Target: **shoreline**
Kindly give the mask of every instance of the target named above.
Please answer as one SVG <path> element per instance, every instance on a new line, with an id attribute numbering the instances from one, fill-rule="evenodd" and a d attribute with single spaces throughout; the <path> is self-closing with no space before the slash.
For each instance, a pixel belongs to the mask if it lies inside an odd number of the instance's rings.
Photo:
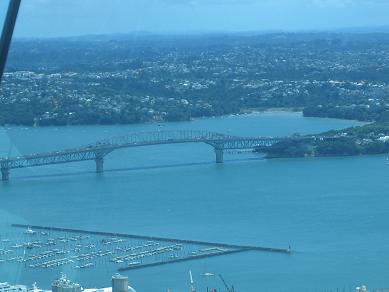
<path id="1" fill-rule="evenodd" d="M 363 122 L 356 120 L 322 117 L 305 117 L 302 112 L 295 108 L 269 108 L 267 109 L 247 109 L 243 112 L 214 116 L 206 116 L 191 118 L 190 120 L 174 121 L 152 121 L 136 123 L 123 123 L 101 124 L 78 124 L 56 125 L 35 126 L 27 125 L 20 125 L 12 124 L 0 125 L 0 130 L 5 130 L 13 128 L 38 129 L 60 128 L 77 127 L 91 127 L 104 126 L 106 127 L 121 126 L 152 125 L 163 127 L 167 125 L 183 123 L 188 123 L 201 120 L 212 119 L 219 119 L 235 117 L 240 117 L 271 114 L 298 115 L 303 118 L 312 119 L 335 120 L 345 121 L 356 122 L 364 124 L 370 124 L 367 122 Z"/>
<path id="2" fill-rule="evenodd" d="M 272 112 L 288 112 L 303 113 L 303 107 L 295 107 L 297 108 L 289 107 L 271 107 L 267 108 L 243 108 L 241 109 L 241 113 L 245 114 L 246 113 L 252 113 L 259 112 L 257 113 Z"/>
<path id="3" fill-rule="evenodd" d="M 92 126 L 115 126 L 138 125 L 162 125 L 169 124 L 190 122 L 198 120 L 210 119 L 223 118 L 235 117 L 240 116 L 247 116 L 259 114 L 274 113 L 293 113 L 302 115 L 302 111 L 290 110 L 283 108 L 273 108 L 269 109 L 261 110 L 254 109 L 243 112 L 214 116 L 206 116 L 191 118 L 190 120 L 174 121 L 152 121 L 136 123 L 128 123 L 98 124 L 99 123 L 93 124 L 78 124 L 56 125 L 38 126 L 10 124 L 0 125 L 0 129 L 15 128 L 17 127 L 22 128 L 33 128 L 37 129 L 42 128 L 64 128 L 69 127 Z"/>

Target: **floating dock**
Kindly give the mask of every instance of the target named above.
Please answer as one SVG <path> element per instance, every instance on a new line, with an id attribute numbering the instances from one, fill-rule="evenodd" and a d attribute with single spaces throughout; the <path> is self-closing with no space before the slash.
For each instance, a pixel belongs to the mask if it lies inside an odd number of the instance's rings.
<path id="1" fill-rule="evenodd" d="M 141 240 L 158 242 L 173 243 L 177 245 L 190 245 L 199 247 L 203 246 L 208 248 L 202 248 L 190 253 L 180 256 L 175 255 L 168 258 L 160 258 L 156 261 L 151 262 L 145 258 L 157 257 L 161 250 L 162 249 L 155 249 L 138 253 L 138 257 L 122 256 L 121 259 L 127 260 L 132 262 L 125 263 L 123 260 L 120 261 L 126 266 L 118 268 L 118 271 L 125 271 L 137 269 L 146 268 L 164 265 L 194 260 L 198 260 L 206 258 L 233 254 L 238 253 L 252 251 L 258 251 L 280 253 L 288 254 L 292 251 L 289 249 L 245 245 L 200 241 L 196 240 L 182 239 L 163 237 L 128 234 L 75 229 L 71 228 L 52 227 L 20 224 L 12 224 L 12 227 L 22 228 L 53 232 L 59 232 L 85 234 L 97 236 L 125 238 L 135 240 Z M 163 252 L 166 251 L 166 246 Z"/>

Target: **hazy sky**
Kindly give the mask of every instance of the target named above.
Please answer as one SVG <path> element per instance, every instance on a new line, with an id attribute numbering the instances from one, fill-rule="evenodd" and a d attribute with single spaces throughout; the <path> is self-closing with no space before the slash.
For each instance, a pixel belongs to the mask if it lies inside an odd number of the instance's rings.
<path id="1" fill-rule="evenodd" d="M 193 32 L 232 31 L 294 30 L 317 30 L 348 27 L 381 26 L 389 25 L 389 0 L 23 0 L 16 30 L 16 36 L 39 37 L 46 37 L 90 34 L 123 33 L 137 31 L 145 31 L 161 33 Z M 0 0 L 2 9 L 6 0 Z"/>

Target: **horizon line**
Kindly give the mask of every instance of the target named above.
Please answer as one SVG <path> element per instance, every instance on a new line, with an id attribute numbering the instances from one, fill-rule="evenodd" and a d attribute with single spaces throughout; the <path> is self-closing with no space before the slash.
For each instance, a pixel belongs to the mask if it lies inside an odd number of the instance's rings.
<path id="1" fill-rule="evenodd" d="M 146 30 L 122 32 L 102 33 L 90 33 L 71 35 L 45 36 L 14 36 L 14 40 L 47 40 L 64 39 L 96 37 L 123 36 L 179 36 L 184 37 L 184 36 L 231 35 L 249 35 L 253 36 L 258 35 L 285 34 L 301 34 L 330 33 L 335 34 L 339 33 L 350 34 L 375 34 L 379 33 L 384 34 L 389 34 L 389 25 L 382 26 L 362 26 L 348 27 L 308 29 L 277 29 L 255 30 L 202 30 L 180 31 L 168 31 L 164 32 L 158 31 L 150 31 Z"/>

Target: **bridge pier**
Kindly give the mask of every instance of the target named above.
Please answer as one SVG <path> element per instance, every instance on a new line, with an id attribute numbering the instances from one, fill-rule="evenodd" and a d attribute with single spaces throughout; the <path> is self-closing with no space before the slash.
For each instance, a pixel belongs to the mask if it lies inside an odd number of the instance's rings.
<path id="1" fill-rule="evenodd" d="M 96 168 L 96 173 L 103 173 L 104 171 L 104 158 L 102 156 L 98 156 L 95 158 Z"/>
<path id="2" fill-rule="evenodd" d="M 216 163 L 220 164 L 224 162 L 224 151 L 223 147 L 215 147 L 214 149 L 216 157 Z"/>
<path id="3" fill-rule="evenodd" d="M 7 167 L 1 167 L 2 181 L 8 181 L 9 179 L 10 169 Z"/>

